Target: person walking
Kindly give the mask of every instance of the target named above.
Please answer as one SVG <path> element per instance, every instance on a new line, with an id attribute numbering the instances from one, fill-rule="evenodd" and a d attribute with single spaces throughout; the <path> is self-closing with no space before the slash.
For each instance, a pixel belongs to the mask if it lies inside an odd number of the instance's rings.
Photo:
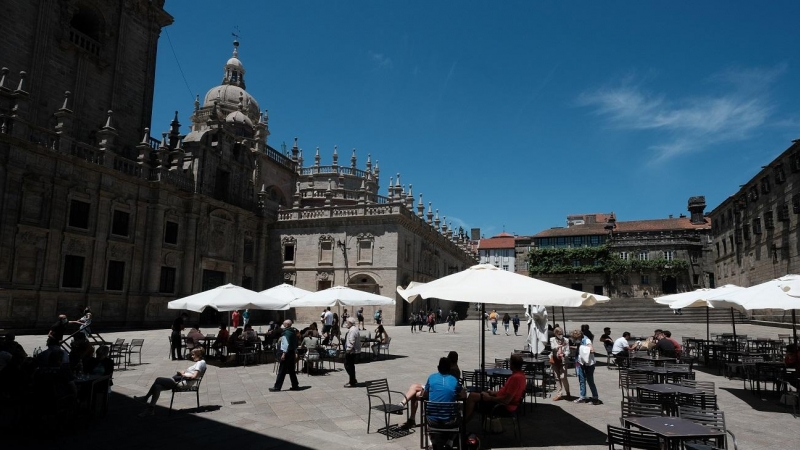
<path id="1" fill-rule="evenodd" d="M 233 328 L 235 329 L 239 327 L 240 314 L 237 309 L 232 312 L 231 319 Z"/>
<path id="2" fill-rule="evenodd" d="M 516 313 L 512 319 L 512 322 L 515 336 L 518 336 L 518 332 L 520 324 L 520 320 L 517 314 Z"/>
<path id="3" fill-rule="evenodd" d="M 456 322 L 458 318 L 457 316 L 457 312 L 451 310 L 447 318 L 448 327 L 447 332 L 448 333 L 453 332 L 451 333 L 455 334 L 455 328 Z"/>
<path id="4" fill-rule="evenodd" d="M 509 336 L 509 327 L 511 319 L 509 314 L 505 313 L 502 319 L 502 321 L 504 328 L 506 336 Z"/>
<path id="5" fill-rule="evenodd" d="M 292 320 L 288 319 L 283 322 L 283 331 L 281 335 L 279 347 L 280 351 L 279 359 L 280 363 L 274 387 L 268 389 L 271 393 L 281 391 L 283 383 L 287 374 L 289 375 L 292 387 L 289 389 L 295 391 L 300 390 L 298 379 L 295 372 L 296 366 L 295 360 L 296 358 L 296 351 L 298 344 L 297 331 L 293 326 Z"/>
<path id="6" fill-rule="evenodd" d="M 496 311 L 497 310 L 492 310 L 492 311 L 489 315 L 489 323 L 491 324 L 492 330 L 492 334 L 495 335 L 497 334 L 497 329 L 498 315 Z"/>
<path id="7" fill-rule="evenodd" d="M 91 335 L 92 313 L 90 307 L 86 306 L 83 312 L 83 316 L 79 319 L 75 321 L 69 321 L 69 323 L 76 324 L 80 324 L 80 330 L 87 338 Z"/>
<path id="8" fill-rule="evenodd" d="M 578 342 L 578 349 L 576 361 L 576 370 L 579 379 L 580 393 L 580 397 L 573 402 L 577 403 L 591 403 L 595 405 L 603 404 L 599 398 L 594 379 L 595 359 L 593 346 L 591 340 L 579 330 L 574 330 L 571 334 L 573 341 Z M 592 396 L 590 399 L 586 395 L 586 385 L 588 384 L 591 391 Z"/>
<path id="9" fill-rule="evenodd" d="M 550 340 L 551 349 L 550 362 L 557 385 L 557 392 L 552 401 L 557 401 L 563 399 L 569 399 L 570 393 L 566 370 L 570 351 L 569 344 L 569 340 L 564 337 L 562 329 L 559 327 L 554 329 L 554 336 Z"/>
<path id="10" fill-rule="evenodd" d="M 250 314 L 249 309 L 244 309 L 246 310 L 242 313 L 243 325 L 245 328 L 249 325 L 250 319 Z"/>
<path id="11" fill-rule="evenodd" d="M 357 387 L 358 382 L 356 378 L 355 363 L 356 359 L 360 353 L 361 349 L 361 343 L 359 329 L 356 325 L 356 321 L 350 317 L 346 323 L 348 330 L 345 341 L 345 369 L 349 377 L 349 382 L 343 386 L 346 388 L 350 388 Z"/>
<path id="12" fill-rule="evenodd" d="M 358 323 L 358 328 L 361 330 L 366 330 L 364 324 L 363 307 L 360 307 L 357 311 L 356 315 Z"/>

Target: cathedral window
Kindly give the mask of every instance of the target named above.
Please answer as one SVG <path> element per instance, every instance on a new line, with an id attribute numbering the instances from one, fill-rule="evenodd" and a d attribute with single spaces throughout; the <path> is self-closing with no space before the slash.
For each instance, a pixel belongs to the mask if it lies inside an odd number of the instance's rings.
<path id="1" fill-rule="evenodd" d="M 70 22 L 69 39 L 74 45 L 94 55 L 99 55 L 100 51 L 100 40 L 102 32 L 102 20 L 95 12 L 88 8 L 80 8 L 73 16 Z"/>
<path id="2" fill-rule="evenodd" d="M 757 217 L 753 219 L 752 224 L 752 228 L 753 234 L 761 234 L 762 232 L 761 219 Z"/>
<path id="3" fill-rule="evenodd" d="M 619 255 L 620 259 L 625 261 L 629 260 L 629 256 L 628 252 L 620 252 Z"/>
<path id="4" fill-rule="evenodd" d="M 129 229 L 130 213 L 118 210 L 114 210 L 112 218 L 112 225 L 111 234 L 125 237 L 129 236 Z"/>
<path id="5" fill-rule="evenodd" d="M 638 256 L 638 259 L 642 261 L 647 261 L 649 258 L 648 252 L 646 251 L 641 251 Z"/>
<path id="6" fill-rule="evenodd" d="M 62 273 L 62 287 L 67 288 L 83 288 L 83 277 L 85 258 L 81 256 L 71 255 L 66 255 L 64 259 L 64 265 Z"/>
<path id="7" fill-rule="evenodd" d="M 671 251 L 664 251 L 663 254 L 663 258 L 667 261 L 673 261 L 674 257 L 674 252 L 670 250 Z"/>
<path id="8" fill-rule="evenodd" d="M 789 219 L 789 207 L 787 203 L 781 203 L 778 207 L 778 213 L 777 211 L 778 220 L 783 221 L 788 221 Z"/>
<path id="9" fill-rule="evenodd" d="M 774 223 L 773 212 L 774 211 L 770 210 L 764 213 L 764 224 L 765 228 L 770 229 L 774 228 Z"/>
<path id="10" fill-rule="evenodd" d="M 330 236 L 321 236 L 319 244 L 319 264 L 333 264 L 333 238 Z"/>
<path id="11" fill-rule="evenodd" d="M 775 183 L 778 184 L 783 183 L 785 180 L 785 173 L 783 164 L 780 164 L 775 167 L 774 171 Z"/>
<path id="12" fill-rule="evenodd" d="M 106 285 L 106 290 L 113 291 L 122 291 L 124 284 L 125 262 L 121 261 L 112 261 L 114 260 L 108 262 Z"/>
<path id="13" fill-rule="evenodd" d="M 373 260 L 373 241 L 364 239 L 365 240 L 359 240 L 358 245 L 358 263 L 362 263 L 371 264 Z"/>
<path id="14" fill-rule="evenodd" d="M 179 227 L 177 222 L 167 221 L 165 225 L 164 236 L 164 243 L 168 244 L 177 245 L 178 243 L 178 231 Z"/>
<path id="15" fill-rule="evenodd" d="M 761 194 L 765 194 L 769 193 L 771 188 L 769 178 L 764 176 L 761 180 Z"/>
<path id="16" fill-rule="evenodd" d="M 70 207 L 68 225 L 75 228 L 88 229 L 89 227 L 89 221 L 90 203 L 78 200 L 71 200 Z"/>
<path id="17" fill-rule="evenodd" d="M 245 237 L 244 240 L 243 258 L 244 262 L 253 262 L 255 258 L 254 250 L 255 250 L 254 240 L 249 237 Z"/>
<path id="18" fill-rule="evenodd" d="M 649 275 L 641 275 L 641 284 L 644 285 L 648 285 L 650 284 Z"/>
<path id="19" fill-rule="evenodd" d="M 284 237 L 282 240 L 282 246 L 283 260 L 284 264 L 294 264 L 296 256 L 296 239 L 291 237 Z"/>
<path id="20" fill-rule="evenodd" d="M 792 197 L 792 208 L 794 213 L 796 214 L 800 214 L 800 194 L 794 194 Z"/>
<path id="21" fill-rule="evenodd" d="M 159 291 L 161 293 L 175 293 L 176 268 L 163 266 L 161 268 Z"/>

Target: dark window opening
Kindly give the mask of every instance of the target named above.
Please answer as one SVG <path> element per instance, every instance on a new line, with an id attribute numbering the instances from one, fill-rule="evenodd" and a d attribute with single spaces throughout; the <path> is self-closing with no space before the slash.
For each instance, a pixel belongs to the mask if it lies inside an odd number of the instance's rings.
<path id="1" fill-rule="evenodd" d="M 764 214 L 764 225 L 767 229 L 771 229 L 774 228 L 774 224 L 773 211 L 769 210 L 771 211 L 766 211 Z"/>
<path id="2" fill-rule="evenodd" d="M 329 280 L 318 280 L 317 283 L 317 291 L 319 291 L 330 288 L 332 286 L 332 282 Z"/>
<path id="3" fill-rule="evenodd" d="M 760 218 L 754 218 L 753 221 L 752 226 L 752 230 L 754 234 L 761 234 L 762 232 L 761 222 Z"/>
<path id="4" fill-rule="evenodd" d="M 129 213 L 121 211 L 115 210 L 113 212 L 112 227 L 111 234 L 119 236 L 129 236 L 129 223 L 130 217 Z"/>
<path id="5" fill-rule="evenodd" d="M 597 286 L 598 285 L 594 286 L 594 294 L 601 295 L 603 295 L 603 285 Z"/>
<path id="6" fill-rule="evenodd" d="M 788 221 L 789 219 L 789 207 L 787 203 L 781 203 L 778 208 L 778 214 L 777 212 L 778 220 L 783 221 Z"/>
<path id="7" fill-rule="evenodd" d="M 571 285 L 571 289 L 579 291 L 583 291 L 583 287 L 582 283 L 572 283 Z"/>
<path id="8" fill-rule="evenodd" d="M 72 200 L 70 203 L 70 208 L 68 225 L 75 228 L 88 229 L 89 227 L 89 219 L 90 205 L 89 203 L 77 200 Z"/>
<path id="9" fill-rule="evenodd" d="M 119 261 L 109 261 L 108 266 L 106 289 L 108 290 L 119 291 L 123 290 L 125 267 L 125 262 Z"/>
<path id="10" fill-rule="evenodd" d="M 85 258 L 80 256 L 65 255 L 62 280 L 62 287 L 67 288 L 82 288 L 83 275 Z"/>
<path id="11" fill-rule="evenodd" d="M 254 243 L 251 239 L 246 239 L 244 243 L 244 249 L 243 256 L 244 262 L 254 262 Z"/>
<path id="12" fill-rule="evenodd" d="M 161 271 L 159 291 L 161 293 L 175 293 L 176 268 L 162 266 Z"/>
<path id="13" fill-rule="evenodd" d="M 294 245 L 285 245 L 284 248 L 284 262 L 290 262 L 294 261 L 295 257 L 295 249 Z"/>
<path id="14" fill-rule="evenodd" d="M 227 201 L 228 197 L 229 185 L 230 177 L 230 173 L 221 169 L 217 169 L 216 174 L 216 180 L 214 188 L 214 198 L 223 201 Z"/>
<path id="15" fill-rule="evenodd" d="M 164 242 L 168 244 L 172 244 L 176 245 L 178 242 L 178 223 L 169 221 L 167 221 L 165 227 Z"/>
<path id="16" fill-rule="evenodd" d="M 99 17 L 92 11 L 88 9 L 80 9 L 75 13 L 70 22 L 70 26 L 69 37 L 71 42 L 80 48 L 89 52 L 95 55 L 99 55 L 100 51 L 100 43 L 102 32 L 102 23 Z"/>
<path id="17" fill-rule="evenodd" d="M 242 278 L 242 282 L 241 287 L 242 287 L 246 289 L 252 289 L 253 287 L 253 278 L 251 277 L 246 277 L 246 276 Z"/>

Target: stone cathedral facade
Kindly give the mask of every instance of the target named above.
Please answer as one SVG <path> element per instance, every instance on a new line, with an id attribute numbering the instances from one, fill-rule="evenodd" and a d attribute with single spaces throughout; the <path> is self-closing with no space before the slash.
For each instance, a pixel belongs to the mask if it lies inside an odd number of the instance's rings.
<path id="1" fill-rule="evenodd" d="M 341 284 L 398 298 L 396 308 L 383 311 L 387 323 L 400 323 L 411 308 L 395 295 L 395 287 L 413 281 L 426 281 L 466 268 L 476 261 L 465 236 L 453 232 L 451 226 L 395 177 L 380 196 L 380 168 L 368 157 L 360 169 L 355 149 L 343 165 L 335 148 L 330 164 L 323 164 L 319 152 L 307 166 L 297 140 L 290 152 L 277 151 L 269 145 L 269 116 L 246 90 L 246 79 L 252 83 L 239 56 L 238 42 L 223 67 L 222 82 L 195 101 L 188 128 L 182 127 L 178 114 L 160 133 L 150 129 L 157 45 L 161 29 L 174 21 L 160 0 L 42 0 L 10 3 L 11 15 L 19 19 L 5 23 L 8 38 L 0 43 L 0 328 L 27 328 L 48 325 L 59 312 L 74 318 L 85 305 L 92 306 L 97 326 L 163 326 L 176 315 L 166 308 L 167 301 L 230 282 L 259 291 L 286 281 L 311 291 Z M 299 319 L 315 318 L 318 311 L 293 311 Z"/>

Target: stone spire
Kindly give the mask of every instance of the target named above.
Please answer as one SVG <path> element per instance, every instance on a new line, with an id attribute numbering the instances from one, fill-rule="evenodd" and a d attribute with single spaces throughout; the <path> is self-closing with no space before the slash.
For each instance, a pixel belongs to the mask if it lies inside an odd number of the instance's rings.
<path id="1" fill-rule="evenodd" d="M 434 228 L 438 231 L 440 228 L 440 224 L 441 222 L 439 216 L 439 211 L 437 208 L 436 210 L 434 222 Z"/>
<path id="2" fill-rule="evenodd" d="M 390 180 L 388 188 L 388 197 L 389 199 L 393 199 L 394 195 L 394 188 L 393 181 L 393 177 L 390 177 Z"/>
<path id="3" fill-rule="evenodd" d="M 421 192 L 419 195 L 419 201 L 417 205 L 417 216 L 421 218 L 422 218 L 424 214 L 424 210 L 423 195 Z"/>
<path id="4" fill-rule="evenodd" d="M 6 79 L 8 72 L 9 74 L 9 70 L 7 67 L 3 67 L 1 68 L 0 69 L 0 91 L 9 91 L 9 88 L 5 86 Z"/>
<path id="5" fill-rule="evenodd" d="M 371 158 L 371 154 L 368 154 L 366 164 L 366 170 L 367 172 L 371 172 L 372 168 Z"/>
<path id="6" fill-rule="evenodd" d="M 351 163 L 351 167 L 352 169 L 356 169 L 357 161 L 356 152 L 356 148 L 353 148 L 351 159 L 350 158 Z"/>
<path id="7" fill-rule="evenodd" d="M 433 221 L 432 202 L 429 202 L 427 213 L 427 223 L 430 225 L 432 225 Z"/>
<path id="8" fill-rule="evenodd" d="M 407 209 L 413 212 L 414 206 L 413 202 L 414 198 L 412 190 L 412 184 L 409 184 L 409 187 L 408 192 L 406 198 L 406 205 Z"/>
<path id="9" fill-rule="evenodd" d="M 98 147 L 104 151 L 110 151 L 113 147 L 115 138 L 119 135 L 113 125 L 112 120 L 113 110 L 107 110 L 107 119 L 105 125 L 97 132 L 98 142 Z"/>
<path id="10" fill-rule="evenodd" d="M 65 91 L 64 96 L 64 101 L 62 106 L 55 114 L 57 121 L 55 129 L 59 134 L 67 135 L 71 132 L 73 112 L 69 107 L 69 102 L 71 95 L 71 91 Z"/>
<path id="11" fill-rule="evenodd" d="M 319 147 L 316 148 L 315 161 L 315 166 L 320 166 L 320 151 Z"/>
<path id="12" fill-rule="evenodd" d="M 338 146 L 335 145 L 334 147 L 333 156 L 333 166 L 338 166 Z"/>

